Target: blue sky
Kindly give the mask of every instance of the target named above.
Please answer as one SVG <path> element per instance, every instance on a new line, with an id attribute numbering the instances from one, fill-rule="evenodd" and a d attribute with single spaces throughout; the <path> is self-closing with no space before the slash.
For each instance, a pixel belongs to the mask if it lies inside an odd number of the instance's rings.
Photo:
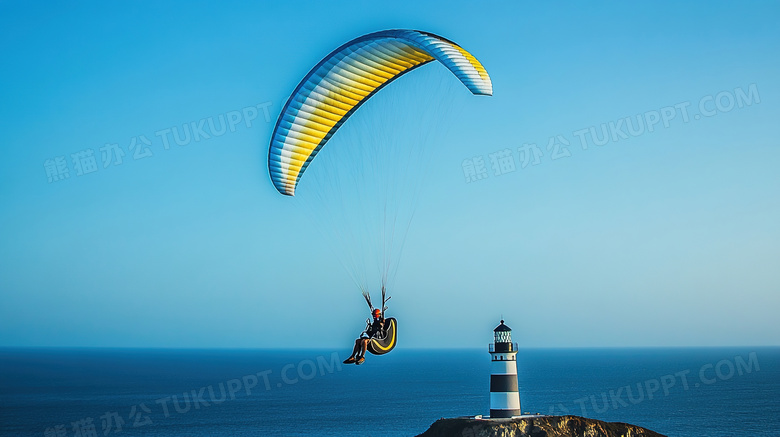
<path id="1" fill-rule="evenodd" d="M 492 75 L 494 97 L 457 96 L 459 109 L 432 144 L 429 169 L 395 281 L 391 309 L 400 321 L 402 347 L 459 347 L 481 347 L 490 340 L 490 331 L 502 315 L 523 347 L 777 345 L 780 330 L 775 311 L 780 305 L 780 187 L 777 121 L 780 117 L 779 6 L 772 2 L 685 4 L 562 4 L 396 2 L 392 5 L 227 2 L 83 3 L 68 6 L 5 1 L 0 4 L 0 120 L 3 136 L 0 178 L 0 346 L 292 347 L 348 347 L 368 314 L 357 289 L 301 209 L 275 191 L 267 176 L 266 154 L 273 123 L 289 93 L 312 66 L 335 47 L 362 34 L 389 28 L 423 29 L 452 39 L 474 54 Z M 677 105 L 672 120 L 599 146 L 588 135 L 637 114 L 646 121 Z M 242 119 L 222 135 L 162 144 L 167 129 L 233 115 Z M 488 155 L 510 148 L 517 162 L 515 171 L 496 175 Z M 462 162 L 477 157 L 487 162 L 488 178 L 466 184 Z M 79 175 L 70 155 L 92 149 L 98 170 Z M 49 182 L 46 163 L 63 156 L 70 177 Z M 521 169 L 518 148 L 535 143 L 544 155 Z M 568 155 L 554 159 L 547 140 L 560 135 L 569 142 Z M 101 160 L 106 143 L 123 150 L 122 163 Z M 575 132 L 585 132 L 586 150 Z"/>

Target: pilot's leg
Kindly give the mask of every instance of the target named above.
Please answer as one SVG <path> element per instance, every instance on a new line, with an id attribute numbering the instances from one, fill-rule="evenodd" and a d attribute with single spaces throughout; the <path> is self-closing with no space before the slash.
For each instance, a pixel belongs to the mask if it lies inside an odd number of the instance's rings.
<path id="1" fill-rule="evenodd" d="M 350 357 L 345 360 L 344 359 L 344 364 L 351 364 L 355 362 L 356 355 L 359 351 L 361 348 L 361 339 L 357 339 L 353 348 L 352 355 L 351 353 Z"/>
<path id="2" fill-rule="evenodd" d="M 365 338 L 364 339 L 360 339 L 360 349 L 359 356 L 361 357 L 365 356 L 366 351 L 367 349 L 367 345 L 369 341 L 369 339 Z"/>

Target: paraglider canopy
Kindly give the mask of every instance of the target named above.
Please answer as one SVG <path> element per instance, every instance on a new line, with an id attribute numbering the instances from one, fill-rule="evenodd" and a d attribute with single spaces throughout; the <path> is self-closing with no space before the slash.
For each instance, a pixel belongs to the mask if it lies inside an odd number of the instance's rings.
<path id="1" fill-rule="evenodd" d="M 268 159 L 268 167 L 272 182 L 281 194 L 293 196 L 299 180 L 312 160 L 331 137 L 354 112 L 375 93 L 402 75 L 433 60 L 441 62 L 475 95 L 492 95 L 492 83 L 484 67 L 469 53 L 453 42 L 437 35 L 415 30 L 386 30 L 365 35 L 348 42 L 332 52 L 317 64 L 298 85 L 282 109 L 271 137 Z"/>

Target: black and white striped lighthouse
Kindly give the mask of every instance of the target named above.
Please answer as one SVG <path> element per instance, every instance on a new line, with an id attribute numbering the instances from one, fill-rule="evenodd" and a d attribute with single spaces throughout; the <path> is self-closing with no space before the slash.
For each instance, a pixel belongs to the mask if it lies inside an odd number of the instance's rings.
<path id="1" fill-rule="evenodd" d="M 521 405 L 518 390 L 517 367 L 516 363 L 517 343 L 513 343 L 511 337 L 511 329 L 501 320 L 499 326 L 494 329 L 494 342 L 488 346 L 491 357 L 490 396 L 490 418 L 507 418 L 521 415 Z"/>

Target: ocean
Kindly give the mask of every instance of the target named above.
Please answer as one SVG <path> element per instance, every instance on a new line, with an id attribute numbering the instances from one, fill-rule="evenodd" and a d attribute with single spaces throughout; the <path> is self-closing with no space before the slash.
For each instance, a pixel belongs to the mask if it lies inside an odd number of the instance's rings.
<path id="1" fill-rule="evenodd" d="M 395 350 L 386 356 L 368 356 L 365 365 L 342 365 L 350 349 L 334 350 L 174 350 L 152 349 L 0 349 L 0 435 L 7 436 L 350 436 L 415 436 L 441 417 L 489 414 L 489 358 L 487 346 L 482 350 Z M 740 348 L 604 349 L 521 349 L 518 355 L 518 375 L 523 412 L 560 415 L 571 414 L 638 425 L 671 436 L 691 437 L 750 436 L 780 436 L 780 348 Z"/>

